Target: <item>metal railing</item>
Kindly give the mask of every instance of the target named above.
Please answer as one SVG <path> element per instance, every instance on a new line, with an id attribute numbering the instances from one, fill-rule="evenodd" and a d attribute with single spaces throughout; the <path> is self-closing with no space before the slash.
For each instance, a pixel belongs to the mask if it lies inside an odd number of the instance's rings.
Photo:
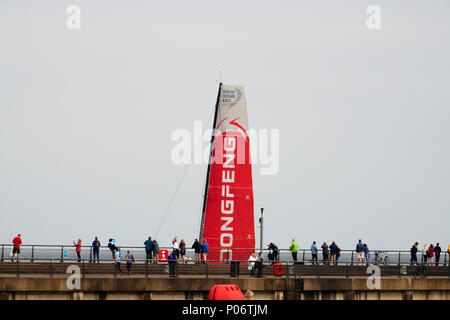
<path id="1" fill-rule="evenodd" d="M 158 261 L 147 259 L 135 259 L 131 266 L 131 275 L 144 277 L 168 275 L 175 277 L 195 277 L 228 276 L 236 278 L 243 276 L 250 277 L 249 260 L 239 260 L 226 262 L 219 260 L 209 260 L 204 263 L 181 263 L 177 261 Z M 127 274 L 127 261 L 123 258 L 119 266 L 116 262 L 102 260 L 98 263 L 94 263 L 88 259 L 68 259 L 62 264 L 59 259 L 43 259 L 39 262 L 33 263 L 16 260 L 12 263 L 6 262 L 0 264 L 0 274 L 14 274 L 18 277 L 28 274 L 43 274 L 52 277 L 56 275 L 68 275 L 68 267 L 75 265 L 79 267 L 80 276 L 93 275 L 107 275 L 117 277 Z M 280 261 L 282 268 L 281 274 L 275 275 L 274 268 L 278 266 L 264 260 L 261 265 L 263 277 L 274 276 L 294 277 L 296 280 L 305 277 L 339 277 L 343 278 L 356 277 L 367 277 L 371 275 L 366 265 L 356 265 L 349 262 L 334 264 L 310 262 L 296 264 L 291 261 Z M 437 276 L 450 278 L 450 266 L 428 266 L 424 264 L 412 265 L 408 264 L 396 264 L 379 266 L 380 276 L 396 276 L 400 278 L 405 276 L 422 277 Z M 259 273 L 255 270 L 255 276 Z"/>
<path id="2" fill-rule="evenodd" d="M 22 245 L 20 256 L 21 260 L 35 261 L 50 260 L 63 262 L 76 259 L 75 245 Z M 370 250 L 371 263 L 382 265 L 405 264 L 411 261 L 411 255 L 409 251 L 397 250 Z M 339 263 L 347 263 L 354 264 L 358 263 L 355 250 L 340 250 Z M 141 259 L 146 259 L 145 246 L 119 246 L 122 252 L 126 252 L 126 250 L 131 250 L 136 258 Z M 11 259 L 12 244 L 0 244 L 0 262 Z M 312 254 L 310 249 L 300 249 L 297 255 L 299 262 L 307 263 L 312 261 Z M 93 260 L 93 251 L 91 246 L 81 246 L 81 255 L 82 259 Z M 279 260 L 294 262 L 289 249 L 279 249 Z M 445 266 L 449 264 L 449 252 L 442 251 L 438 265 L 434 260 L 433 265 Z M 101 260 L 108 260 L 108 257 L 112 257 L 110 249 L 106 246 L 99 247 Z M 194 249 L 186 248 L 186 256 L 191 259 L 195 259 Z M 231 249 L 235 252 L 244 251 L 246 252 L 259 251 L 258 249 L 250 248 L 242 249 Z M 263 256 L 264 260 L 268 260 L 269 249 L 263 249 Z M 323 262 L 323 258 L 322 250 L 318 249 L 318 260 Z M 420 264 L 423 260 L 422 254 L 418 251 L 417 256 Z M 217 252 L 223 248 L 209 248 L 209 252 Z M 160 250 L 165 250 L 172 251 L 172 247 L 160 247 Z M 379 255 L 386 257 L 382 262 L 376 260 Z"/>

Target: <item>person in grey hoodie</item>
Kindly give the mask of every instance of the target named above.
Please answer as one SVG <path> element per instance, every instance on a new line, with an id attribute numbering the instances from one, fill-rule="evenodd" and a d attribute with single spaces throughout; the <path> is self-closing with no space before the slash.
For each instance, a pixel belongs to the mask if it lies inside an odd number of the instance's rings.
<path id="1" fill-rule="evenodd" d="M 328 264 L 329 254 L 329 250 L 328 246 L 326 242 L 325 241 L 321 247 L 322 248 L 323 260 L 323 265 Z"/>

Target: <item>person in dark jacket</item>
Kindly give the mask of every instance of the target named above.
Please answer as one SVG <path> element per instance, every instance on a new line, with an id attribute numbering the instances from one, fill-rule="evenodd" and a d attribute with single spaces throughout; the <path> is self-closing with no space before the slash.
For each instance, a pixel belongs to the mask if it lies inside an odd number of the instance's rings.
<path id="1" fill-rule="evenodd" d="M 321 247 L 322 248 L 323 262 L 324 265 L 328 264 L 329 254 L 329 248 L 326 242 L 325 241 Z"/>
<path id="2" fill-rule="evenodd" d="M 147 237 L 149 238 L 144 242 L 146 254 L 146 258 L 147 260 L 151 260 L 152 259 L 153 251 L 153 247 L 154 245 L 151 237 Z"/>
<path id="3" fill-rule="evenodd" d="M 195 240 L 192 246 L 192 250 L 193 248 L 195 252 L 195 263 L 199 264 L 200 262 L 201 264 L 201 251 L 202 247 L 198 239 L 195 239 Z"/>
<path id="4" fill-rule="evenodd" d="M 336 259 L 338 252 L 338 248 L 334 241 L 332 241 L 332 243 L 329 248 L 330 250 L 330 259 L 332 263 L 332 264 L 336 264 Z"/>
<path id="5" fill-rule="evenodd" d="M 153 250 L 152 248 L 153 254 L 153 263 L 157 263 L 158 262 L 160 249 L 159 248 L 159 244 L 156 239 L 153 239 Z"/>
<path id="6" fill-rule="evenodd" d="M 411 255 L 410 263 L 411 265 L 416 264 L 417 264 L 417 254 L 418 248 L 417 250 L 418 242 L 414 242 L 416 243 L 411 247 L 410 251 Z"/>
<path id="7" fill-rule="evenodd" d="M 108 247 L 111 251 L 113 260 L 115 259 L 116 248 L 117 248 L 115 244 L 116 243 L 116 239 L 110 238 L 108 243 Z"/>
<path id="8" fill-rule="evenodd" d="M 257 259 L 255 263 L 255 267 L 256 276 L 254 277 L 261 278 L 263 277 L 263 261 L 262 252 L 259 252 L 258 255 Z"/>
<path id="9" fill-rule="evenodd" d="M 169 276 L 172 277 L 176 277 L 176 272 L 177 258 L 176 253 L 177 252 L 173 251 L 169 254 L 168 260 L 169 268 Z"/>
<path id="10" fill-rule="evenodd" d="M 434 248 L 435 260 L 435 265 L 438 266 L 439 264 L 441 250 L 442 250 L 440 246 L 439 247 L 439 243 L 438 242 Z"/>
<path id="11" fill-rule="evenodd" d="M 279 250 L 277 245 L 271 242 L 268 246 L 269 251 L 268 258 L 272 263 L 279 260 Z"/>

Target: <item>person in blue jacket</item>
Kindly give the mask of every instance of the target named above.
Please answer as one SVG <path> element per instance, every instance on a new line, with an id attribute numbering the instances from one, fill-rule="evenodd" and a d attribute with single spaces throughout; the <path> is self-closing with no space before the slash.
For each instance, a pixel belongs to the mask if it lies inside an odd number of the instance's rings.
<path id="1" fill-rule="evenodd" d="M 169 271 L 169 276 L 172 277 L 176 277 L 176 271 L 177 259 L 176 254 L 173 250 L 169 255 L 168 257 Z"/>
<path id="2" fill-rule="evenodd" d="M 151 260 L 152 258 L 152 256 L 154 244 L 151 237 L 147 237 L 149 238 L 144 242 L 146 254 L 146 258 L 147 260 Z"/>
<path id="3" fill-rule="evenodd" d="M 356 246 L 356 251 L 357 259 L 358 263 L 364 264 L 364 246 L 361 239 L 359 239 L 359 241 Z"/>
<path id="4" fill-rule="evenodd" d="M 93 257 L 93 261 L 95 264 L 95 260 L 97 256 L 97 261 L 99 264 L 99 252 L 101 244 L 100 243 L 97 236 L 95 239 L 92 244 Z"/>
<path id="5" fill-rule="evenodd" d="M 202 263 L 207 263 L 208 246 L 208 244 L 206 240 L 207 239 L 204 239 L 202 245 Z"/>
<path id="6" fill-rule="evenodd" d="M 370 251 L 366 243 L 364 243 L 363 248 L 367 264 L 368 265 L 370 265 L 371 261 L 370 260 Z"/>
<path id="7" fill-rule="evenodd" d="M 312 260 L 313 264 L 317 264 L 317 260 L 318 250 L 316 245 L 316 241 L 313 241 L 313 243 L 311 247 Z"/>

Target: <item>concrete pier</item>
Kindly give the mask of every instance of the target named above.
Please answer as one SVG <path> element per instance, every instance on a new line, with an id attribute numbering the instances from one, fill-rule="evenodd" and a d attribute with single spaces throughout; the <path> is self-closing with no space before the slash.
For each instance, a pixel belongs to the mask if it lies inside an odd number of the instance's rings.
<path id="1" fill-rule="evenodd" d="M 390 275 L 387 268 L 382 269 L 379 288 L 370 289 L 368 283 L 369 276 L 363 266 L 342 267 L 328 266 L 320 266 L 320 270 L 314 266 L 298 266 L 293 275 L 287 272 L 281 277 L 274 277 L 270 265 L 265 266 L 264 278 L 250 278 L 244 265 L 240 277 L 230 277 L 230 265 L 212 265 L 208 267 L 209 273 L 205 274 L 206 266 L 200 265 L 180 266 L 179 278 L 170 278 L 166 272 L 167 268 L 164 264 L 147 267 L 148 274 L 144 273 L 145 266 L 137 264 L 133 275 L 113 275 L 113 264 L 88 264 L 84 266 L 84 272 L 79 274 L 80 288 L 71 289 L 67 281 L 72 274 L 65 273 L 70 264 L 60 263 L 53 265 L 38 263 L 22 263 L 19 268 L 20 274 L 16 274 L 17 266 L 11 263 L 0 263 L 0 299 L 13 300 L 57 299 L 66 300 L 108 300 L 112 299 L 143 300 L 206 300 L 210 289 L 215 284 L 237 284 L 242 291 L 253 290 L 255 300 L 427 300 L 450 300 L 450 277 L 441 275 L 448 269 L 430 269 L 427 276 L 419 276 L 410 269 L 406 275 Z M 79 265 L 81 271 L 83 266 Z"/>

